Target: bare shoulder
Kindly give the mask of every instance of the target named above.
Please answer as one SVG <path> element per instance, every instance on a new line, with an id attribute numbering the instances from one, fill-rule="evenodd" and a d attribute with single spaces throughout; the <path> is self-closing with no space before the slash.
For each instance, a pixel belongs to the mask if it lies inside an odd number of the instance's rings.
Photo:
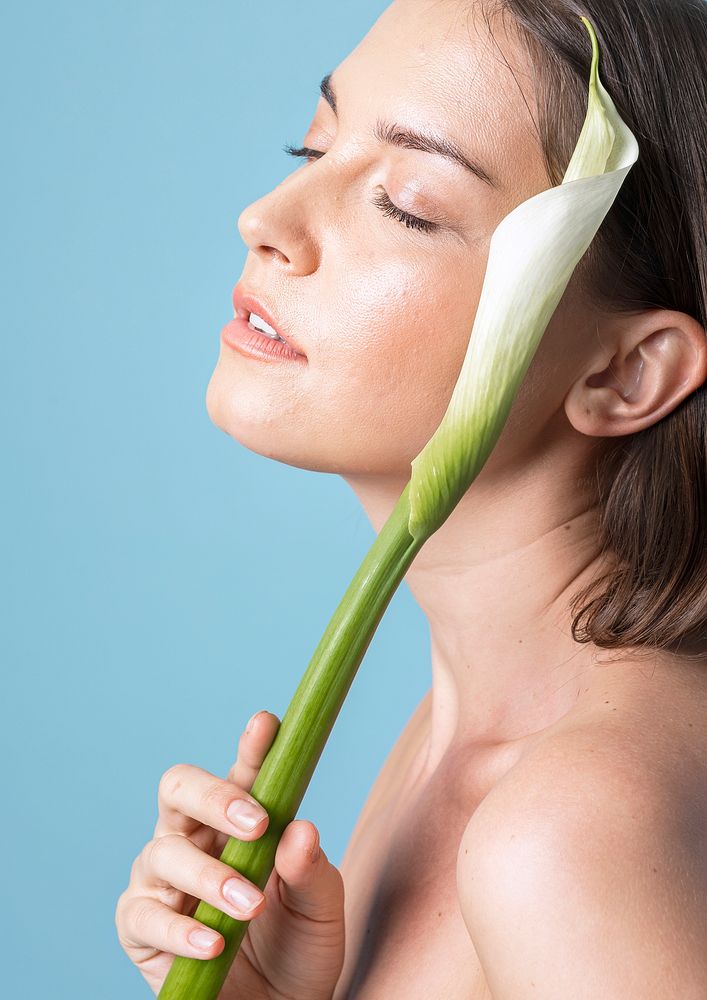
<path id="1" fill-rule="evenodd" d="M 615 661 L 593 680 L 591 692 L 577 712 L 571 713 L 530 743 L 528 750 L 492 789 L 471 818 L 470 825 L 492 835 L 494 818 L 504 816 L 507 809 L 535 820 L 549 819 L 556 822 L 574 814 L 585 822 L 597 813 L 589 792 L 601 790 L 618 808 L 640 807 L 644 818 L 666 812 L 676 821 L 679 816 L 700 814 L 707 823 L 707 741 L 703 738 L 707 727 L 707 662 L 672 662 L 667 658 L 647 660 L 635 664 Z"/>
<path id="2" fill-rule="evenodd" d="M 672 995 L 692 1000 L 707 996 L 707 760 L 703 737 L 707 715 L 707 666 L 700 672 L 691 665 L 671 676 L 662 663 L 653 672 L 645 666 L 646 685 L 640 686 L 641 674 L 625 674 L 619 684 L 607 673 L 607 685 L 586 709 L 536 743 L 486 796 L 467 824 L 458 853 L 457 880 L 461 911 L 496 1000 L 535 994 L 549 1000 L 560 997 L 650 1000 Z"/>

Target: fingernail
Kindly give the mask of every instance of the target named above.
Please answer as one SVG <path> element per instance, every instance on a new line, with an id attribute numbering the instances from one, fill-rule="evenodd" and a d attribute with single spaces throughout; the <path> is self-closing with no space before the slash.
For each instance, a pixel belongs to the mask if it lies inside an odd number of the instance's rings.
<path id="1" fill-rule="evenodd" d="M 267 815 L 266 811 L 250 802 L 242 799 L 237 799 L 227 808 L 227 815 L 230 821 L 243 832 L 251 832 Z"/>
<path id="2" fill-rule="evenodd" d="M 210 949 L 220 936 L 216 931 L 200 928 L 190 932 L 188 938 L 191 944 L 195 947 L 201 950 L 206 950 Z"/>
<path id="3" fill-rule="evenodd" d="M 246 912 L 254 908 L 260 901 L 263 898 L 261 893 L 254 887 L 242 880 L 233 878 L 226 881 L 223 887 L 223 895 L 235 908 L 241 912 Z"/>

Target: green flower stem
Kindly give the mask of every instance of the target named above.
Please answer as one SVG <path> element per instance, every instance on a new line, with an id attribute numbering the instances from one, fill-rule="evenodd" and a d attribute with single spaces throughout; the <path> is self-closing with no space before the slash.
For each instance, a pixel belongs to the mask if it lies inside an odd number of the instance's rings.
<path id="1" fill-rule="evenodd" d="M 342 598 L 295 693 L 251 791 L 270 816 L 266 833 L 254 843 L 230 839 L 219 858 L 264 890 L 272 869 L 279 840 L 296 813 L 359 665 L 388 604 L 420 547 L 446 520 L 481 469 L 497 441 L 537 347 L 579 260 L 585 253 L 639 152 L 635 137 L 621 117 L 598 76 L 598 42 L 590 21 L 581 17 L 592 41 L 588 107 L 584 125 L 561 185 L 545 190 L 517 206 L 501 221 L 492 235 L 485 278 L 464 362 L 444 418 L 428 443 L 413 461 L 411 478 Z M 248 926 L 201 901 L 193 916 L 222 934 L 226 943 L 221 955 L 208 961 L 177 956 L 159 994 L 159 1000 L 216 1000 Z"/>
<path id="2" fill-rule="evenodd" d="M 409 531 L 409 483 L 404 489 L 391 514 L 369 550 L 334 613 L 297 688 L 250 793 L 268 811 L 269 823 L 264 835 L 252 843 L 230 838 L 219 858 L 263 890 L 273 869 L 277 845 L 288 824 L 294 819 L 354 677 L 387 606 L 424 540 L 413 539 Z M 235 919 L 201 900 L 193 917 L 223 935 L 226 947 L 218 957 L 204 960 L 177 955 L 160 991 L 158 1000 L 216 1000 L 250 922 Z"/>

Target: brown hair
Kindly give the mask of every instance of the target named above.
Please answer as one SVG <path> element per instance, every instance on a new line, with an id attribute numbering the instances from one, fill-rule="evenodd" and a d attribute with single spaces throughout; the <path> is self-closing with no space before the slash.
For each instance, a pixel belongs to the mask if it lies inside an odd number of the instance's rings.
<path id="1" fill-rule="evenodd" d="M 560 184 L 585 116 L 592 47 L 580 14 L 589 18 L 599 41 L 599 73 L 619 112 L 639 140 L 639 156 L 576 273 L 598 308 L 629 311 L 659 307 L 685 312 L 707 327 L 707 5 L 700 0 L 500 0 L 482 5 L 484 15 L 509 12 L 532 60 L 539 111 L 539 136 L 551 184 Z M 623 438 L 599 458 L 596 471 L 602 553 L 612 553 L 612 569 L 573 597 L 573 639 L 606 648 L 663 649 L 679 655 L 703 655 L 707 650 L 707 382 L 651 427 Z"/>

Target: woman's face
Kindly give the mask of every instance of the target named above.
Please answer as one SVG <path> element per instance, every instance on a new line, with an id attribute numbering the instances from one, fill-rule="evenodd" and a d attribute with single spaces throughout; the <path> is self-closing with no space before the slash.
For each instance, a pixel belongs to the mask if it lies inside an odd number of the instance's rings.
<path id="1" fill-rule="evenodd" d="M 324 154 L 301 163 L 278 187 L 243 210 L 237 224 L 250 251 L 238 287 L 257 296 L 307 357 L 299 360 L 250 358 L 223 342 L 207 392 L 207 409 L 214 423 L 253 451 L 302 468 L 341 473 L 409 476 L 411 462 L 442 420 L 462 364 L 481 291 L 492 231 L 511 208 L 550 185 L 532 119 L 538 120 L 528 58 L 519 41 L 496 21 L 492 38 L 471 3 L 394 0 L 356 49 L 330 74 L 332 105 L 322 96 L 301 145 Z M 580 335 L 576 324 L 552 337 L 550 331 L 564 315 L 560 306 L 534 360 L 537 371 L 553 371 L 552 380 L 529 373 L 507 424 L 515 449 L 532 447 L 532 438 L 560 406 L 572 372 L 567 343 Z M 405 129 L 428 134 L 457 147 L 479 172 L 445 155 L 381 140 L 380 135 Z M 431 231 L 407 225 L 376 205 L 385 195 L 396 208 L 436 225 Z M 556 374 L 565 365 L 566 380 Z"/>

